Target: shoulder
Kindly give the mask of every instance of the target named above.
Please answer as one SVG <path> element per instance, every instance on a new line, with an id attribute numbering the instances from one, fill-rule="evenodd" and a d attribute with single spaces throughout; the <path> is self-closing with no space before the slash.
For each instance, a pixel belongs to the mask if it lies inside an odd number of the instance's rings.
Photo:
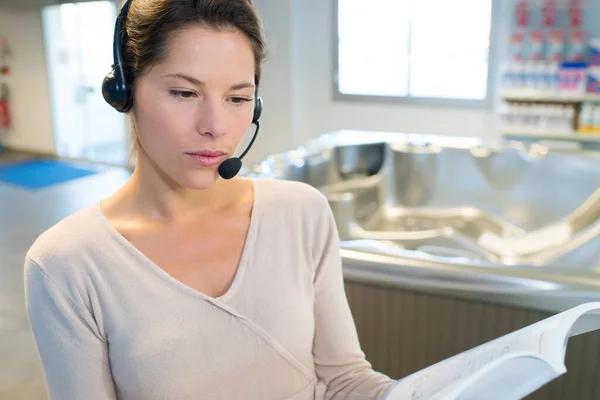
<path id="1" fill-rule="evenodd" d="M 257 180 L 259 191 L 261 220 L 266 232 L 270 230 L 288 238 L 293 237 L 300 243 L 304 243 L 313 250 L 319 246 L 318 242 L 331 238 L 338 239 L 337 226 L 328 198 L 320 190 L 303 182 L 280 180 L 270 178 L 262 179 Z"/>
<path id="2" fill-rule="evenodd" d="M 307 256 L 313 266 L 317 265 L 323 254 L 331 249 L 338 249 L 339 237 L 337 224 L 327 197 L 317 188 L 303 182 L 280 180 L 269 178 L 255 178 L 261 205 L 261 222 L 264 234 L 272 233 L 287 242 L 286 246 L 297 246 L 304 249 Z M 335 254 L 335 250 L 330 254 Z"/>
<path id="3" fill-rule="evenodd" d="M 255 182 L 259 187 L 266 200 L 270 203 L 279 203 L 303 205 L 317 205 L 322 207 L 328 204 L 327 199 L 323 193 L 316 188 L 303 182 L 296 181 L 282 180 L 270 178 L 255 178 Z"/>
<path id="4" fill-rule="evenodd" d="M 41 233 L 36 237 L 26 253 L 26 263 L 38 265 L 48 275 L 60 274 L 73 265 L 73 260 L 85 260 L 94 247 L 98 240 L 97 229 L 98 224 L 95 208 L 98 204 L 94 204 L 65 217 Z"/>
<path id="5" fill-rule="evenodd" d="M 63 320 L 75 317 L 75 310 L 79 314 L 78 319 L 83 317 L 90 328 L 97 329 L 93 320 L 94 304 L 98 304 L 99 294 L 98 288 L 102 286 L 102 282 L 98 282 L 98 265 L 112 251 L 98 241 L 99 237 L 98 218 L 96 212 L 100 211 L 96 204 L 65 217 L 38 235 L 26 253 L 23 266 L 24 288 L 25 299 L 32 322 L 44 324 L 47 329 L 52 329 L 52 318 Z"/>
<path id="6" fill-rule="evenodd" d="M 265 209 L 272 213 L 279 211 L 289 214 L 301 215 L 303 217 L 322 217 L 329 212 L 330 208 L 329 203 L 325 195 L 316 188 L 303 182 L 295 181 L 280 180 L 271 178 L 255 178 L 255 183 L 259 192 L 258 194 Z"/>

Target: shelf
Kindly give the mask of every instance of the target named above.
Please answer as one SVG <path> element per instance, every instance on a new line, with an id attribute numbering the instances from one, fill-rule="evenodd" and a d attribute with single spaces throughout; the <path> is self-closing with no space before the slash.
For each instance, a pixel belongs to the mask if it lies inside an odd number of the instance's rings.
<path id="1" fill-rule="evenodd" d="M 553 132 L 541 132 L 534 129 L 503 129 L 502 131 L 505 137 L 516 137 L 536 139 L 540 140 L 581 142 L 600 143 L 600 134 L 585 134 L 575 133 Z"/>
<path id="2" fill-rule="evenodd" d="M 600 102 L 600 93 L 579 93 L 557 92 L 532 89 L 508 89 L 500 91 L 500 95 L 504 100 L 513 101 L 529 101 L 552 102 L 566 102 L 570 103 L 591 102 Z"/>

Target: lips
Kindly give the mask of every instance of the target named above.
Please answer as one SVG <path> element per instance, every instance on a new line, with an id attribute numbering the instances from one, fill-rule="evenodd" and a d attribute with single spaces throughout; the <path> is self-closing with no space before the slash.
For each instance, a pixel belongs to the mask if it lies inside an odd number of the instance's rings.
<path id="1" fill-rule="evenodd" d="M 191 152 L 185 153 L 192 156 L 207 157 L 220 157 L 226 154 L 220 151 L 202 150 L 201 151 Z"/>
<path id="2" fill-rule="evenodd" d="M 225 153 L 220 151 L 206 150 L 184 153 L 188 156 L 196 163 L 204 167 L 213 167 L 220 164 L 225 158 Z"/>

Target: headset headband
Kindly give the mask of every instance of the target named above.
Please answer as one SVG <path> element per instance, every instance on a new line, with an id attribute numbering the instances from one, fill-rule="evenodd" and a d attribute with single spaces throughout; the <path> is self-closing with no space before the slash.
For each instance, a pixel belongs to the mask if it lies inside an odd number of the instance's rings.
<path id="1" fill-rule="evenodd" d="M 126 79 L 122 54 L 123 54 L 123 45 L 127 38 L 127 33 L 125 27 L 126 22 L 128 13 L 132 0 L 127 0 L 122 8 L 115 24 L 113 55 L 114 62 L 117 64 L 112 67 L 118 68 L 120 76 L 125 80 Z"/>

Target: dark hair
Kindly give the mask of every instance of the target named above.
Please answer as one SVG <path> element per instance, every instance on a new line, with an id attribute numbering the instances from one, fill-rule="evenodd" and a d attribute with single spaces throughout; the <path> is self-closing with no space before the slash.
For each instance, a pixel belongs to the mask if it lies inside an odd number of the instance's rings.
<path id="1" fill-rule="evenodd" d="M 253 5 L 251 0 L 132 0 L 126 22 L 127 39 L 123 52 L 123 59 L 126 77 L 130 83 L 134 86 L 136 78 L 143 74 L 151 67 L 161 62 L 168 56 L 169 42 L 175 34 L 184 29 L 198 25 L 202 25 L 219 30 L 232 29 L 237 29 L 246 35 L 252 46 L 255 59 L 255 85 L 259 87 L 262 71 L 262 63 L 266 57 L 267 50 L 261 21 Z M 137 136 L 134 126 L 134 136 Z"/>
<path id="2" fill-rule="evenodd" d="M 200 24 L 219 30 L 230 29 L 236 29 L 245 34 L 252 44 L 255 60 L 255 85 L 259 85 L 262 71 L 261 65 L 266 55 L 266 46 L 261 21 L 253 5 L 251 0 L 132 0 L 127 18 L 126 27 L 128 37 L 123 54 L 127 75 L 132 81 L 150 67 L 160 62 L 166 57 L 170 38 L 178 31 Z"/>

